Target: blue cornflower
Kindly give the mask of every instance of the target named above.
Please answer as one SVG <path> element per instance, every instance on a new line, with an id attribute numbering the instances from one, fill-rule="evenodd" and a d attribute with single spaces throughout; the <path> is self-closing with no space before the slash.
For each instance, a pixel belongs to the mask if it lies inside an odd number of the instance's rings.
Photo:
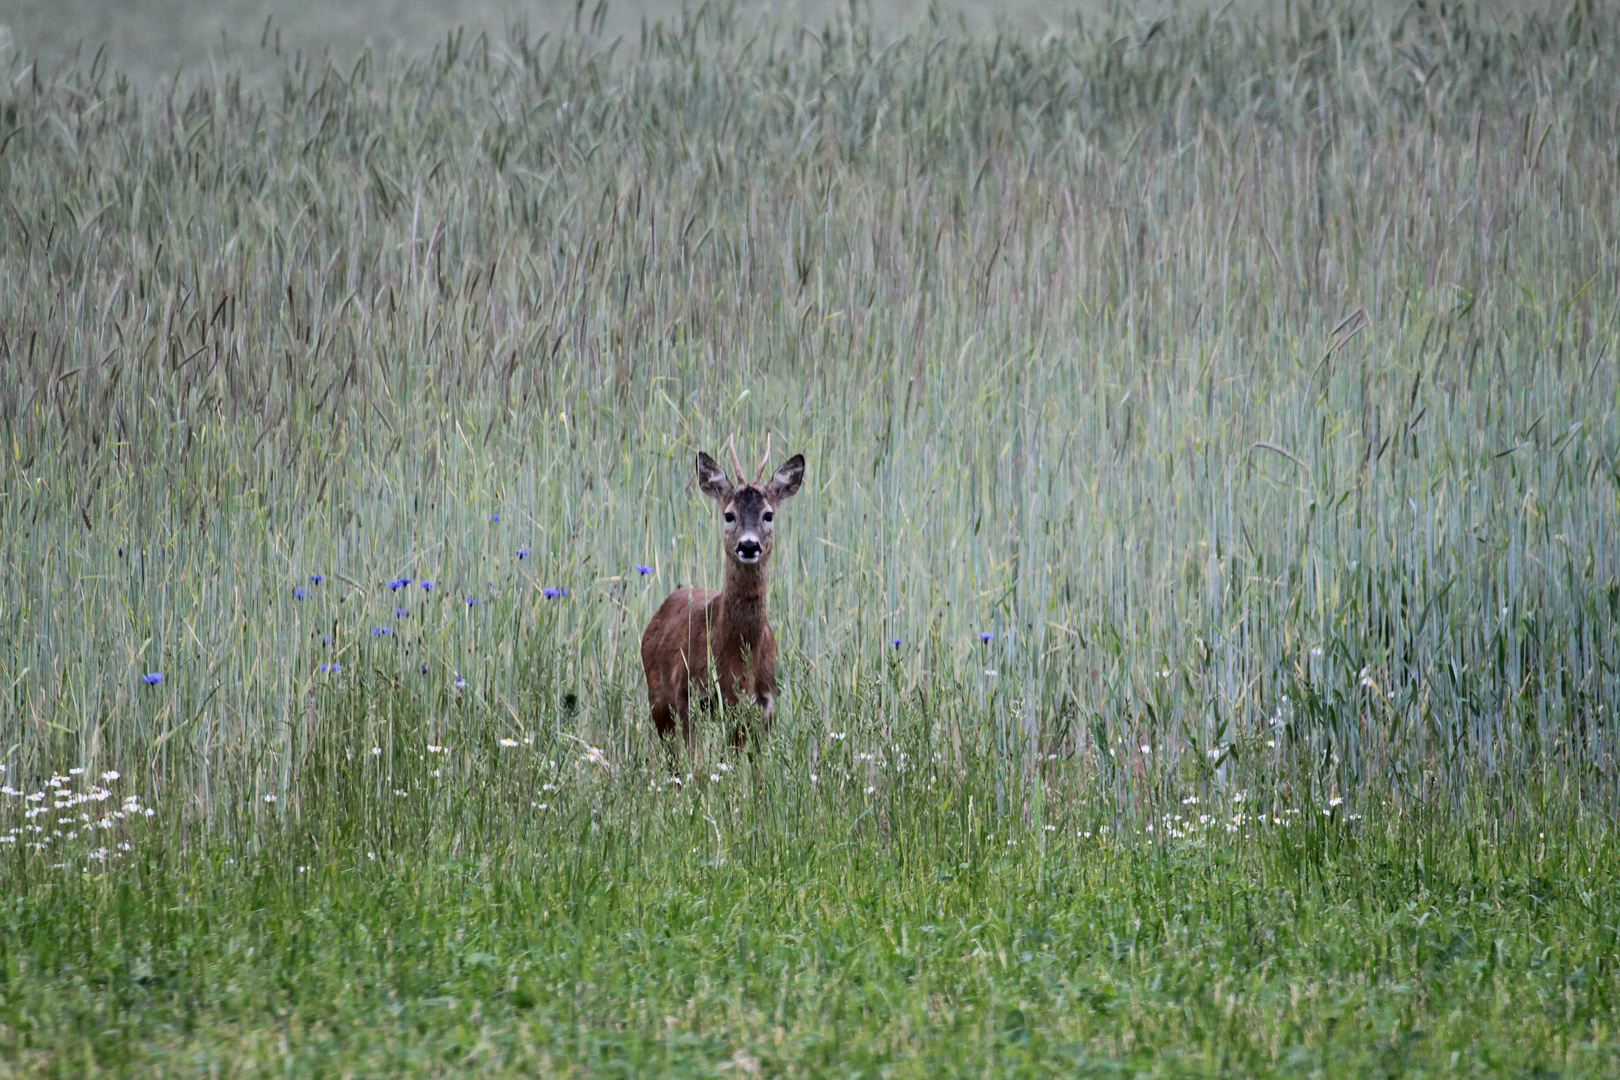
<path id="1" fill-rule="evenodd" d="M 640 564 L 636 564 L 635 569 L 639 575 L 645 576 L 651 573 L 653 568 L 651 566 Z"/>
<path id="2" fill-rule="evenodd" d="M 143 682 L 149 685 L 160 685 L 163 681 L 164 677 L 161 672 L 150 672 L 142 675 L 141 678 Z"/>
<path id="3" fill-rule="evenodd" d="M 395 591 L 407 584 L 406 579 L 398 578 L 388 580 L 388 586 Z"/>
<path id="4" fill-rule="evenodd" d="M 331 642 L 330 636 L 323 635 L 322 640 L 322 644 L 326 646 L 330 646 Z"/>
<path id="5" fill-rule="evenodd" d="M 548 586 L 541 589 L 542 593 L 547 599 L 556 598 L 561 594 L 556 587 Z"/>
<path id="6" fill-rule="evenodd" d="M 295 599 L 302 600 L 306 598 L 307 594 L 307 590 L 303 586 L 294 587 L 293 594 Z"/>
<path id="7" fill-rule="evenodd" d="M 500 516 L 498 512 L 493 512 L 488 515 L 488 520 L 493 523 L 500 522 Z"/>
<path id="8" fill-rule="evenodd" d="M 410 614 L 409 609 L 400 608 L 396 608 L 394 613 L 397 618 L 408 618 Z"/>
<path id="9" fill-rule="evenodd" d="M 371 632 L 372 636 L 377 637 L 388 635 L 392 633 L 392 628 L 387 626 L 375 626 Z"/>
<path id="10" fill-rule="evenodd" d="M 434 581 L 425 579 L 420 584 L 424 591 L 431 591 L 434 586 Z"/>
<path id="11" fill-rule="evenodd" d="M 979 635 L 981 642 L 987 643 L 993 639 L 995 635 L 990 631 L 982 631 Z"/>
<path id="12" fill-rule="evenodd" d="M 903 643 L 903 639 L 899 638 L 895 638 L 891 640 L 892 647 L 899 648 Z"/>
<path id="13" fill-rule="evenodd" d="M 337 673 L 342 671 L 341 664 L 337 662 L 325 663 L 320 664 L 318 670 L 322 673 Z"/>
<path id="14" fill-rule="evenodd" d="M 516 555 L 520 560 L 527 558 L 530 553 L 529 549 L 525 547 L 519 547 L 516 551 Z"/>
<path id="15" fill-rule="evenodd" d="M 310 581 L 312 584 L 319 585 L 324 581 L 324 575 L 318 573 L 310 574 Z"/>
<path id="16" fill-rule="evenodd" d="M 468 607 L 479 604 L 479 599 L 475 596 L 469 595 L 465 597 Z"/>

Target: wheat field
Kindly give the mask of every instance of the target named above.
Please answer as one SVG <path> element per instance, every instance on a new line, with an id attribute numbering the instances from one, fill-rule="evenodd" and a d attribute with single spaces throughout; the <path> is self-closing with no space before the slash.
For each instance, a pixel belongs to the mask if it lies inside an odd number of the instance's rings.
<path id="1" fill-rule="evenodd" d="M 0 807 L 0 1075 L 1258 1075 L 1609 1075 L 1617 1068 L 1616 621 L 1620 619 L 1620 376 L 1616 363 L 1620 23 L 1600 4 L 1496 15 L 1322 1 L 1269 10 L 1077 15 L 1037 34 L 925 16 L 898 35 L 846 16 L 811 28 L 706 5 L 619 35 L 598 16 L 555 35 L 450 33 L 433 51 L 316 61 L 261 38 L 253 60 L 151 85 L 93 56 L 51 68 L 16 50 L 0 93 L 0 536 L 6 568 Z M 695 451 L 759 458 L 767 438 L 810 466 L 778 525 L 769 614 L 782 648 L 777 724 L 754 755 L 732 756 L 712 722 L 675 785 L 647 721 L 639 631 L 671 588 L 720 583 L 715 516 L 691 478 Z"/>

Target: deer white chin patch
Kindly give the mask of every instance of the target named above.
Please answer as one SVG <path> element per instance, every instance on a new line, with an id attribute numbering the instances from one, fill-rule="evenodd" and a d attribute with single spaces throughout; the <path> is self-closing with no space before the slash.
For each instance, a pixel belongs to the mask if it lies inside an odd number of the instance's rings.
<path id="1" fill-rule="evenodd" d="M 745 564 L 753 564 L 760 561 L 760 555 L 756 553 L 752 555 L 746 555 L 738 553 L 737 557 L 739 561 Z"/>

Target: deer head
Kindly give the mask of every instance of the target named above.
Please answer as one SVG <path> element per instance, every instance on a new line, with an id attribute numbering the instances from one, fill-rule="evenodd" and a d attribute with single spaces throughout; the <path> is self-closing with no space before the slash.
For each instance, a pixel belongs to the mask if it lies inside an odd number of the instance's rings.
<path id="1" fill-rule="evenodd" d="M 733 447 L 731 458 L 737 480 L 732 480 L 708 454 L 699 451 L 696 458 L 696 473 L 700 490 L 717 503 L 722 515 L 723 545 L 728 562 L 747 568 L 762 567 L 769 560 L 773 547 L 775 513 L 779 506 L 800 489 L 805 467 L 805 458 L 797 453 L 776 470 L 766 482 L 761 483 L 769 452 L 769 444 L 754 481 L 745 481 Z"/>

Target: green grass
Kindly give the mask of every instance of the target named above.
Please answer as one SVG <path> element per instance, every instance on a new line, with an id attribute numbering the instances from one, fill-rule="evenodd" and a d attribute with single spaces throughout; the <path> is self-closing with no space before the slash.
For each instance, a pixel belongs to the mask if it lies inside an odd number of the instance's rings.
<path id="1" fill-rule="evenodd" d="M 1611 1074 L 1616 1071 L 1616 621 L 1620 618 L 1616 22 L 1597 4 L 1503 19 L 1307 3 L 1278 12 L 1081 23 L 1034 41 L 929 23 L 892 43 L 846 22 L 815 32 L 745 26 L 722 6 L 626 40 L 450 37 L 431 57 L 291 67 L 267 89 L 232 71 L 142 90 L 96 65 L 50 74 L 15 56 L 0 91 L 0 534 L 5 570 L 1 809 L 0 1075 L 693 1072 L 809 1073 Z M 811 464 L 778 529 L 770 613 L 783 649 L 778 725 L 755 759 L 725 760 L 712 729 L 676 791 L 648 731 L 635 641 L 657 602 L 678 583 L 719 581 L 712 516 L 689 482 L 693 450 L 759 452 L 766 433 Z"/>
<path id="2" fill-rule="evenodd" d="M 1460 826 L 1446 814 L 1419 811 L 1371 828 L 1308 817 L 1269 839 L 1154 848 L 1014 830 L 992 813 L 918 799 L 894 810 L 886 828 L 790 792 L 719 793 L 664 802 L 601 791 L 601 817 L 584 812 L 459 846 L 463 836 L 371 859 L 331 848 L 295 869 L 290 858 L 149 857 L 108 876 L 42 882 L 4 907 L 5 1055 L 12 1073 L 383 1074 L 707 1074 L 750 1059 L 781 1075 L 1430 1075 L 1611 1074 L 1617 1063 L 1614 1015 L 1616 868 L 1611 833 L 1559 824 L 1551 841 Z"/>

